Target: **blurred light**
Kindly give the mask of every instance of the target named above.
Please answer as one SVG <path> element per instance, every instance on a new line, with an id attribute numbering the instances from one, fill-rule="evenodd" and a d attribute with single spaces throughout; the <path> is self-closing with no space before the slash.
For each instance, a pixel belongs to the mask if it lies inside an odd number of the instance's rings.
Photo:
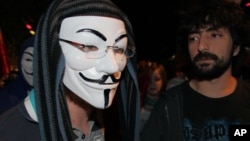
<path id="1" fill-rule="evenodd" d="M 33 30 L 29 30 L 29 32 L 31 35 L 35 35 L 35 31 Z"/>
<path id="2" fill-rule="evenodd" d="M 31 30 L 32 28 L 32 26 L 31 25 L 27 23 L 26 25 L 25 25 L 28 30 Z"/>
<path id="3" fill-rule="evenodd" d="M 28 30 L 31 35 L 35 35 L 35 31 L 31 28 L 33 28 L 31 24 L 27 23 L 25 25 L 26 29 L 28 29 Z"/>
<path id="4" fill-rule="evenodd" d="M 250 7 L 250 2 L 248 2 L 244 5 L 247 7 Z"/>
<path id="5" fill-rule="evenodd" d="M 1 28 L 0 29 L 0 63 L 2 66 L 0 68 L 0 77 L 4 77 L 3 76 L 10 73 L 10 67 L 8 59 L 7 52 L 4 41 Z"/>

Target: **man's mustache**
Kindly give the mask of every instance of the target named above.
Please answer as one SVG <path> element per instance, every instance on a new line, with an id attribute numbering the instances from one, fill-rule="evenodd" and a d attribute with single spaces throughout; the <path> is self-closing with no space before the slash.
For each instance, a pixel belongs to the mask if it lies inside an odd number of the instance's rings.
<path id="1" fill-rule="evenodd" d="M 207 59 L 218 60 L 218 57 L 214 54 L 213 54 L 206 52 L 202 52 L 198 54 L 194 57 L 193 61 L 196 62 L 202 59 Z"/>

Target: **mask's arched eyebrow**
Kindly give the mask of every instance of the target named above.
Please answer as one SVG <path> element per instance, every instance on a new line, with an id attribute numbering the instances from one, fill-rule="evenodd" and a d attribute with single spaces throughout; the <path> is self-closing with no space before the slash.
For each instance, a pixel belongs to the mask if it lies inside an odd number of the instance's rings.
<path id="1" fill-rule="evenodd" d="M 29 52 L 23 52 L 25 53 L 33 57 L 33 54 Z"/>
<path id="2" fill-rule="evenodd" d="M 85 29 L 81 29 L 77 31 L 77 33 L 82 32 L 89 32 L 94 34 L 99 37 L 103 40 L 106 41 L 107 40 L 105 36 L 96 30 L 87 28 L 83 28 Z"/>
<path id="3" fill-rule="evenodd" d="M 127 34 L 123 34 L 119 36 L 115 41 L 116 42 L 117 42 L 122 39 L 127 37 Z"/>

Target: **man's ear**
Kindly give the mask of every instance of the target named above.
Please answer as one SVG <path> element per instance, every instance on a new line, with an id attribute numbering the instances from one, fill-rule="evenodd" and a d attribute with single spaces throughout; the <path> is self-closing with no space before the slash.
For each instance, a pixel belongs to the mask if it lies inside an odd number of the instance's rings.
<path id="1" fill-rule="evenodd" d="M 237 56 L 239 54 L 240 50 L 240 45 L 235 44 L 234 46 L 233 44 L 233 56 Z"/>

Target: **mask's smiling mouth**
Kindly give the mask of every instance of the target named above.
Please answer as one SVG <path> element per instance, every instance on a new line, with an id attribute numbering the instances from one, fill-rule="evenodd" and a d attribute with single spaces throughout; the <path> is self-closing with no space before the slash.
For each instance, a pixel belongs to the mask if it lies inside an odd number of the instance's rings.
<path id="1" fill-rule="evenodd" d="M 24 69 L 24 72 L 29 75 L 33 75 L 33 72 L 29 72 Z"/>
<path id="2" fill-rule="evenodd" d="M 80 77 L 86 81 L 89 82 L 96 83 L 104 85 L 109 85 L 117 83 L 120 81 L 120 78 L 116 79 L 114 75 L 104 75 L 99 79 L 92 79 L 85 77 L 80 71 L 79 73 Z M 112 83 L 105 83 L 109 77 L 110 79 L 111 77 Z"/>

